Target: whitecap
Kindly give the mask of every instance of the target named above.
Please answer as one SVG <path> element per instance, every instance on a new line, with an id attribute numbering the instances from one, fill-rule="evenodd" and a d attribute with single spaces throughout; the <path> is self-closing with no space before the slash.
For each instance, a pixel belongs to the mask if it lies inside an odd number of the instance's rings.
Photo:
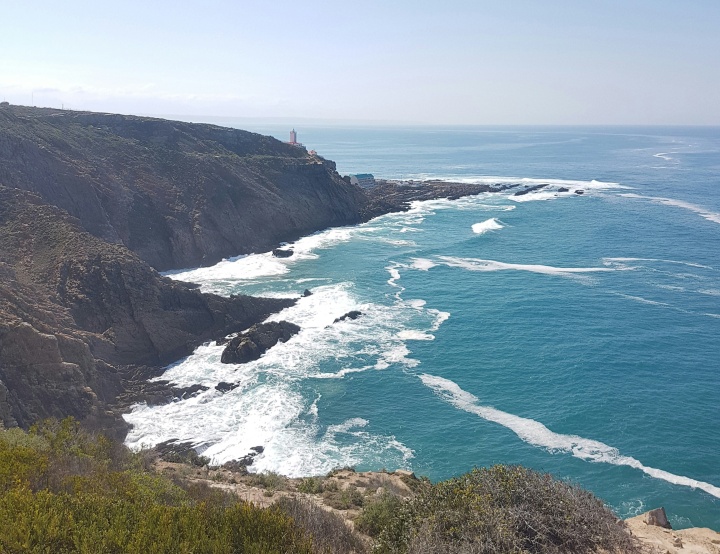
<path id="1" fill-rule="evenodd" d="M 567 435 L 553 432 L 541 423 L 535 420 L 518 416 L 487 406 L 480 405 L 477 397 L 461 388 L 451 380 L 423 373 L 419 377 L 423 383 L 440 397 L 457 408 L 476 415 L 484 419 L 501 425 L 511 430 L 523 441 L 537 447 L 543 448 L 552 453 L 563 452 L 588 462 L 605 463 L 636 468 L 653 477 L 675 484 L 702 490 L 720 499 L 720 487 L 688 477 L 674 474 L 663 470 L 645 466 L 637 459 L 620 454 L 617 449 L 601 442 L 574 435 Z"/>
<path id="2" fill-rule="evenodd" d="M 505 226 L 495 218 L 491 218 L 487 220 L 479 223 L 472 224 L 472 231 L 477 234 L 484 234 L 490 231 L 502 229 Z"/>
<path id="3" fill-rule="evenodd" d="M 412 261 L 412 268 L 420 270 L 427 271 L 432 268 L 437 266 L 437 264 L 429 259 L 421 258 L 414 258 Z"/>

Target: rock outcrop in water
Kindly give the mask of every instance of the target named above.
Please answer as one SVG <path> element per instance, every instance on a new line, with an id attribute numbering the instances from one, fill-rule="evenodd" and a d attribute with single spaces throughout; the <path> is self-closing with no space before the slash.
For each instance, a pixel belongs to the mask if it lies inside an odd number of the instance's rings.
<path id="1" fill-rule="evenodd" d="M 228 364 L 240 364 L 259 359 L 266 351 L 274 346 L 279 342 L 285 342 L 300 331 L 300 327 L 287 321 L 262 323 L 255 325 L 246 331 L 233 338 L 226 346 L 221 357 L 221 362 Z"/>

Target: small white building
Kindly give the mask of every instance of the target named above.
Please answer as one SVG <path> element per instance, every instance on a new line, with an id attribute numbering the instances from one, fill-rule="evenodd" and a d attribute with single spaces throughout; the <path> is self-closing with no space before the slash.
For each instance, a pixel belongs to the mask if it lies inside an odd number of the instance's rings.
<path id="1" fill-rule="evenodd" d="M 370 188 L 376 185 L 376 183 L 373 174 L 357 174 L 353 175 L 350 175 L 350 183 L 365 188 Z"/>

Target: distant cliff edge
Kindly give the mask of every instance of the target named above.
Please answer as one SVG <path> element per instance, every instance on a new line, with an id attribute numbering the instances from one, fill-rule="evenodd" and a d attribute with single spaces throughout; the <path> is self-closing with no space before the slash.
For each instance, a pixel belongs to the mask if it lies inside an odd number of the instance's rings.
<path id="1" fill-rule="evenodd" d="M 7 106 L 0 107 L 0 185 L 31 191 L 77 218 L 86 232 L 110 243 L 123 244 L 157 270 L 211 265 L 225 257 L 271 249 L 275 244 L 331 226 L 359 223 L 367 199 L 360 189 L 347 183 L 335 171 L 335 163 L 270 137 L 235 129 L 143 117 Z"/>

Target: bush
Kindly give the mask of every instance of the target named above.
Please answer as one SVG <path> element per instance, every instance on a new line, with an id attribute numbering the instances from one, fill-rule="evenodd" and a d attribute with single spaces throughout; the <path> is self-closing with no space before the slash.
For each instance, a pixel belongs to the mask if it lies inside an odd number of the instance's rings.
<path id="1" fill-rule="evenodd" d="M 340 516 L 324 509 L 310 501 L 293 497 L 284 497 L 275 502 L 276 506 L 291 517 L 299 527 L 303 529 L 312 536 L 314 549 L 325 554 L 336 554 L 363 553 L 367 552 L 367 548 L 360 538 L 351 531 Z"/>
<path id="2" fill-rule="evenodd" d="M 275 472 L 265 472 L 261 473 L 253 474 L 249 480 L 249 483 L 254 486 L 264 488 L 271 492 L 287 489 L 287 479 Z"/>
<path id="3" fill-rule="evenodd" d="M 385 493 L 375 499 L 365 506 L 361 513 L 355 521 L 355 525 L 358 530 L 372 537 L 377 537 L 384 528 L 388 526 L 395 515 L 402 505 L 402 500 L 393 494 Z"/>
<path id="4" fill-rule="evenodd" d="M 162 553 L 190 552 L 203 553 L 312 553 L 312 540 L 287 514 L 277 508 L 261 509 L 229 495 L 198 485 L 187 486 L 188 491 L 167 479 L 143 470 L 143 462 L 119 444 L 83 431 L 73 419 L 50 421 L 34 427 L 29 434 L 16 430 L 0 430 L 0 553 L 38 552 L 125 553 L 145 552 Z"/>
<path id="5" fill-rule="evenodd" d="M 322 493 L 324 489 L 322 480 L 316 477 L 302 478 L 297 487 L 297 491 L 308 494 L 318 494 Z"/>
<path id="6" fill-rule="evenodd" d="M 323 498 L 326 504 L 338 510 L 348 510 L 354 508 L 362 507 L 364 503 L 364 498 L 361 492 L 354 487 L 335 491 L 327 490 L 323 493 Z"/>
<path id="7" fill-rule="evenodd" d="M 424 484 L 414 498 L 400 505 L 379 531 L 376 552 L 426 554 L 437 552 L 454 552 L 471 554 L 504 552 L 525 553 L 551 552 L 555 553 L 640 552 L 637 544 L 612 512 L 590 493 L 570 484 L 522 467 L 497 465 L 491 468 L 476 469 L 460 477 L 436 484 Z"/>

